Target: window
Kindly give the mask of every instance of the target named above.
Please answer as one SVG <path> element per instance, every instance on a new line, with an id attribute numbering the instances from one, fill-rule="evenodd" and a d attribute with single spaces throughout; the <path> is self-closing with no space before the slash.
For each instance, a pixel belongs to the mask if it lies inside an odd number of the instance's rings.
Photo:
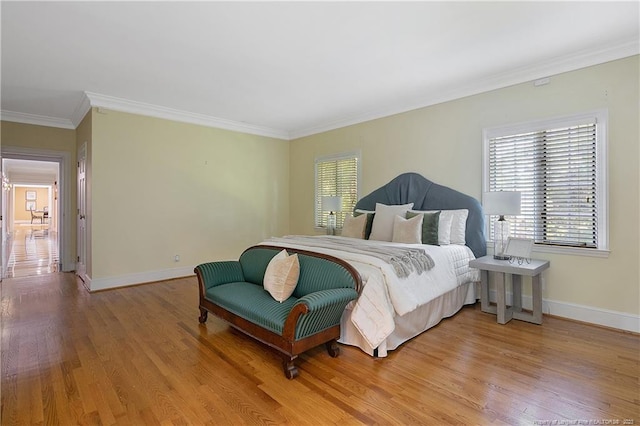
<path id="1" fill-rule="evenodd" d="M 338 196 L 342 197 L 342 207 L 341 211 L 336 212 L 336 228 L 342 228 L 345 216 L 352 212 L 358 199 L 358 192 L 359 170 L 360 157 L 359 153 L 348 153 L 339 155 L 317 158 L 315 162 L 315 226 L 319 228 L 323 228 L 327 226 L 327 220 L 330 212 L 322 210 L 322 198 L 326 196 Z"/>
<path id="2" fill-rule="evenodd" d="M 606 161 L 606 110 L 592 113 L 484 130 L 484 159 L 483 170 L 485 191 L 521 191 L 521 215 L 511 218 L 511 235 L 533 239 L 537 249 L 548 247 L 550 251 L 569 251 L 576 248 L 582 253 L 608 250 L 607 222 Z M 496 218 L 487 221 L 490 227 L 487 235 L 493 235 L 493 222 Z"/>

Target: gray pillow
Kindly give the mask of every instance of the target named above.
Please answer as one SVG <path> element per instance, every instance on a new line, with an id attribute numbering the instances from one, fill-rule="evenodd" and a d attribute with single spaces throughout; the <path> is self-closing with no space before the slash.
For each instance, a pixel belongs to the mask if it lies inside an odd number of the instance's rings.
<path id="1" fill-rule="evenodd" d="M 362 211 L 356 210 L 353 215 L 355 217 L 365 214 L 367 215 L 367 220 L 365 228 L 365 236 L 364 238 L 368 240 L 371 233 L 373 221 L 374 220 L 375 212 Z"/>

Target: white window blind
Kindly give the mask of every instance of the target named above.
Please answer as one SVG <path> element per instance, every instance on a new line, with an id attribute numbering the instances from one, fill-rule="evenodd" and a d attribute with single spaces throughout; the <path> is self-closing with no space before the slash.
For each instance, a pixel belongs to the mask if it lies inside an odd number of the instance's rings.
<path id="1" fill-rule="evenodd" d="M 605 124 L 606 115 L 590 115 L 553 120 L 497 130 L 485 134 L 485 184 L 488 191 L 521 191 L 521 214 L 510 218 L 512 236 L 534 239 L 535 244 L 559 247 L 577 247 L 591 249 L 606 248 L 606 225 L 604 216 L 606 201 L 603 162 L 600 157 L 603 152 L 604 132 L 599 128 Z M 491 218 L 489 235 L 493 235 L 493 223 L 496 218 Z"/>
<path id="2" fill-rule="evenodd" d="M 342 228 L 345 216 L 352 212 L 358 199 L 359 157 L 359 153 L 350 153 L 334 156 L 318 158 L 315 162 L 315 227 L 327 227 L 327 219 L 330 212 L 322 210 L 322 198 L 326 196 L 338 196 L 342 197 L 342 207 L 341 211 L 335 212 L 336 216 L 336 228 Z"/>

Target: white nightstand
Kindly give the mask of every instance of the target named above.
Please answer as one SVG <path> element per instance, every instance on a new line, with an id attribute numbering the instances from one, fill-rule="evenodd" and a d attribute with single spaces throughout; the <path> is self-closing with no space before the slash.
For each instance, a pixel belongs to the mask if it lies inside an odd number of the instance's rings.
<path id="1" fill-rule="evenodd" d="M 498 260 L 489 255 L 468 262 L 470 267 L 480 269 L 482 274 L 481 295 L 481 311 L 489 313 L 497 314 L 497 323 L 504 324 L 513 318 L 537 324 L 542 324 L 542 291 L 540 279 L 540 274 L 550 266 L 550 262 L 545 260 L 533 260 L 520 264 L 516 261 L 511 263 L 507 260 Z M 532 276 L 532 301 L 533 309 L 532 313 L 522 312 L 522 293 L 521 288 L 522 276 Z M 497 295 L 496 306 L 490 306 L 489 301 L 489 271 L 496 272 L 496 291 Z M 510 308 L 506 306 L 506 291 L 505 286 L 506 274 L 512 275 L 513 293 L 513 304 Z"/>

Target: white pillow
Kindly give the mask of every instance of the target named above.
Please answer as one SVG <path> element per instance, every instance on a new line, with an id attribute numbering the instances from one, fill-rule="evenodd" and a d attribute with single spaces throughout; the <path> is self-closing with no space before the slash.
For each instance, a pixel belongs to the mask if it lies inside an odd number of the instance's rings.
<path id="1" fill-rule="evenodd" d="M 391 241 L 393 237 L 393 225 L 395 216 L 398 215 L 405 218 L 407 211 L 413 208 L 413 203 L 401 205 L 387 205 L 379 203 L 376 203 L 375 215 L 373 221 L 371 234 L 369 237 L 370 240 L 386 241 Z"/>
<path id="2" fill-rule="evenodd" d="M 465 245 L 466 243 L 466 223 L 469 211 L 466 209 L 460 209 L 456 210 L 445 210 L 441 212 L 441 216 L 444 213 L 452 215 L 452 219 L 450 239 L 450 244 Z"/>
<path id="3" fill-rule="evenodd" d="M 346 237 L 362 239 L 366 238 L 365 237 L 365 232 L 367 221 L 367 214 L 362 214 L 356 217 L 348 214 L 345 218 L 343 226 L 341 233 L 341 236 Z"/>
<path id="4" fill-rule="evenodd" d="M 468 209 L 458 209 L 456 210 L 440 210 L 438 229 L 438 241 L 439 245 L 447 245 L 451 244 L 464 245 L 466 244 L 466 222 L 468 215 Z M 431 213 L 436 212 L 439 210 L 422 211 L 412 210 L 412 212 L 421 213 Z"/>
<path id="5" fill-rule="evenodd" d="M 438 241 L 439 245 L 449 245 L 450 243 L 451 227 L 453 216 L 444 214 L 441 210 L 439 220 L 438 237 Z"/>
<path id="6" fill-rule="evenodd" d="M 415 244 L 422 244 L 422 227 L 424 215 L 420 214 L 410 219 L 406 219 L 397 215 L 394 219 L 392 242 Z"/>
<path id="7" fill-rule="evenodd" d="M 264 287 L 276 301 L 282 302 L 290 297 L 294 291 L 298 281 L 300 268 L 297 254 L 289 256 L 286 250 L 283 250 L 273 257 L 267 266 L 263 282 Z"/>

